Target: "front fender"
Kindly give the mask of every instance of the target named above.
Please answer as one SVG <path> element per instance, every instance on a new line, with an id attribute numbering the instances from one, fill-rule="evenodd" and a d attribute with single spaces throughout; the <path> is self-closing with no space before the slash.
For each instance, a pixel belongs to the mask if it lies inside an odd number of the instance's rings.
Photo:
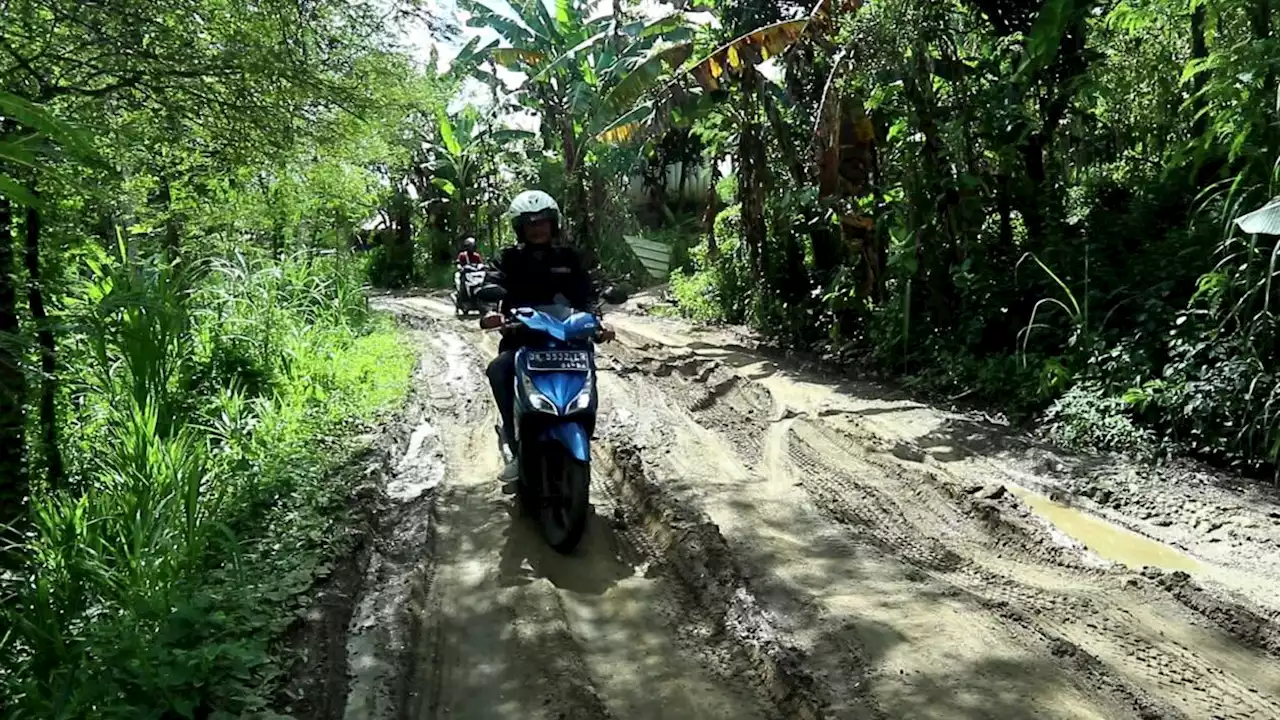
<path id="1" fill-rule="evenodd" d="M 558 442 L 577 460 L 585 464 L 590 462 L 590 437 L 583 425 L 577 422 L 564 422 L 562 423 L 554 423 L 547 428 L 545 436 Z"/>

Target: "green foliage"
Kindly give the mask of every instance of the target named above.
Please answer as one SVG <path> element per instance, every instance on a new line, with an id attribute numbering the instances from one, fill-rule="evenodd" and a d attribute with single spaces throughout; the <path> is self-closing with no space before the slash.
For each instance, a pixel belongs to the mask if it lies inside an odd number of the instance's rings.
<path id="1" fill-rule="evenodd" d="M 539 116 L 543 143 L 540 153 L 528 155 L 528 164 L 535 167 L 539 187 L 560 200 L 565 235 L 615 273 L 629 265 L 617 226 L 629 224 L 628 212 L 621 212 L 613 200 L 630 178 L 631 162 L 618 163 L 619 149 L 600 142 L 603 136 L 624 143 L 637 135 L 626 121 L 644 91 L 662 84 L 665 75 L 683 64 L 692 51 L 692 29 L 682 13 L 647 19 L 626 5 L 604 6 L 581 0 L 562 0 L 552 12 L 539 3 L 514 4 L 518 19 L 474 0 L 463 0 L 459 6 L 470 15 L 468 25 L 497 32 L 499 41 L 481 48 L 473 43 L 461 52 L 456 63 L 498 91 L 493 69 L 498 65 L 529 78 L 515 97 L 519 103 Z"/>
<path id="2" fill-rule="evenodd" d="M 1138 425 L 1129 405 L 1123 398 L 1115 396 L 1107 387 L 1093 382 L 1085 382 L 1073 386 L 1054 402 L 1044 414 L 1048 436 L 1057 443 L 1067 448 L 1114 450 L 1122 451 L 1149 450 L 1153 444 L 1152 433 Z"/>
<path id="3" fill-rule="evenodd" d="M 716 252 L 713 256 L 710 250 L 711 245 L 705 240 L 689 251 L 691 270 L 680 268 L 673 271 L 670 280 L 670 289 L 681 311 L 689 317 L 705 322 L 743 323 L 749 313 L 752 294 L 748 290 L 750 271 L 744 248 L 738 240 L 737 226 L 740 221 L 741 206 L 733 205 L 720 212 L 715 219 L 714 227 Z"/>
<path id="4" fill-rule="evenodd" d="M 0 48 L 8 66 L 0 103 L 0 437 L 0 521 L 8 550 L 1 575 L 0 685 L 6 717 L 230 717 L 265 710 L 280 678 L 275 645 L 297 610 L 297 596 L 324 572 L 346 504 L 344 481 L 334 471 L 356 431 L 379 417 L 404 394 L 412 357 L 387 322 L 371 315 L 364 295 L 365 262 L 350 255 L 368 218 L 395 210 L 398 271 L 413 271 L 413 223 L 420 208 L 407 204 L 419 136 L 435 134 L 435 110 L 446 103 L 455 81 L 419 71 L 393 44 L 385 20 L 418 4 L 413 0 L 226 3 L 217 1 L 81 3 L 76 0 L 19 0 L 5 5 Z"/>
<path id="5" fill-rule="evenodd" d="M 77 297 L 77 345 L 87 352 L 82 378 L 72 379 L 79 409 L 69 461 L 82 470 L 83 484 L 32 498 L 33 535 L 22 550 L 28 575 L 5 583 L 8 663 L 0 679 L 18 717 L 140 717 L 175 712 L 184 717 L 213 708 L 228 716 L 264 709 L 280 671 L 270 646 L 293 619 L 295 598 L 323 573 L 346 490 L 333 468 L 349 426 L 373 421 L 403 397 L 414 356 L 383 321 L 370 315 L 354 265 L 339 258 L 300 254 L 279 263 L 237 257 L 185 275 L 161 264 L 153 271 L 106 256 L 94 264 Z"/>
<path id="6" fill-rule="evenodd" d="M 716 185 L 716 191 L 719 201 L 723 203 L 731 203 L 735 201 L 738 191 L 738 180 L 736 175 L 730 174 L 720 179 Z"/>
<path id="7" fill-rule="evenodd" d="M 1259 17 L 1257 2 L 1049 2 L 995 12 L 984 2 L 891 0 L 835 9 L 784 58 L 784 78 L 722 85 L 714 107 L 692 129 L 719 153 L 733 152 L 735 173 L 720 182 L 719 196 L 741 203 L 738 253 L 695 255 L 693 271 L 672 276 L 672 290 L 684 314 L 715 322 L 737 317 L 787 345 L 805 344 L 836 360 L 877 365 L 919 389 L 994 404 L 1023 417 L 1044 411 L 1050 434 L 1067 445 L 1184 452 L 1249 468 L 1275 464 L 1280 454 L 1280 340 L 1275 323 L 1277 246 L 1273 238 L 1243 234 L 1232 221 L 1274 197 L 1280 144 L 1273 101 L 1280 83 L 1273 18 Z M 721 1 L 722 42 L 782 17 Z"/>

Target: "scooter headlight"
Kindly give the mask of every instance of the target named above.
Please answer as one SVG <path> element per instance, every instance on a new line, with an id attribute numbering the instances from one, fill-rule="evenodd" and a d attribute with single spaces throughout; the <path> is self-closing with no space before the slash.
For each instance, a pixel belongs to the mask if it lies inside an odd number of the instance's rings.
<path id="1" fill-rule="evenodd" d="M 594 372 L 588 372 L 584 379 L 583 387 L 568 405 L 567 412 L 576 412 L 584 410 L 589 407 L 594 387 Z"/>
<path id="2" fill-rule="evenodd" d="M 537 411 L 551 414 L 558 415 L 559 411 L 554 402 L 553 402 L 535 387 L 529 375 L 521 375 L 521 381 L 524 393 L 533 409 Z"/>

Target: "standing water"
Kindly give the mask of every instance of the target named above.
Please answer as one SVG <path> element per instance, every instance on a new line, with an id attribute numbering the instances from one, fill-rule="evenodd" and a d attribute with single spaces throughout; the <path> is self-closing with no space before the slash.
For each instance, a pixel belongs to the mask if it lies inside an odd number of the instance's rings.
<path id="1" fill-rule="evenodd" d="M 1082 511 L 1055 502 L 1044 496 L 1016 486 L 1009 486 L 1009 490 L 1035 512 L 1062 532 L 1077 541 L 1102 558 L 1136 569 L 1151 566 L 1170 571 L 1179 570 L 1194 574 L 1202 569 L 1200 563 L 1188 556 L 1166 545 Z"/>

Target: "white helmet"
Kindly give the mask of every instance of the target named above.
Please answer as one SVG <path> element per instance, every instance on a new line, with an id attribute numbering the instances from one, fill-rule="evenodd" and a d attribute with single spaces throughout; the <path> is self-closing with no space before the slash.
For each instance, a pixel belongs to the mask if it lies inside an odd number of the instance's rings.
<path id="1" fill-rule="evenodd" d="M 513 219 L 521 215 L 539 213 L 549 210 L 554 211 L 558 214 L 559 208 L 555 200 L 547 193 L 537 190 L 528 190 L 517 195 L 512 201 L 508 209 L 508 215 Z"/>
<path id="2" fill-rule="evenodd" d="M 518 194 L 512 201 L 507 212 L 518 240 L 523 241 L 522 226 L 528 222 L 544 219 L 552 220 L 552 237 L 559 236 L 559 208 L 555 200 L 547 193 L 537 190 L 530 190 Z"/>

